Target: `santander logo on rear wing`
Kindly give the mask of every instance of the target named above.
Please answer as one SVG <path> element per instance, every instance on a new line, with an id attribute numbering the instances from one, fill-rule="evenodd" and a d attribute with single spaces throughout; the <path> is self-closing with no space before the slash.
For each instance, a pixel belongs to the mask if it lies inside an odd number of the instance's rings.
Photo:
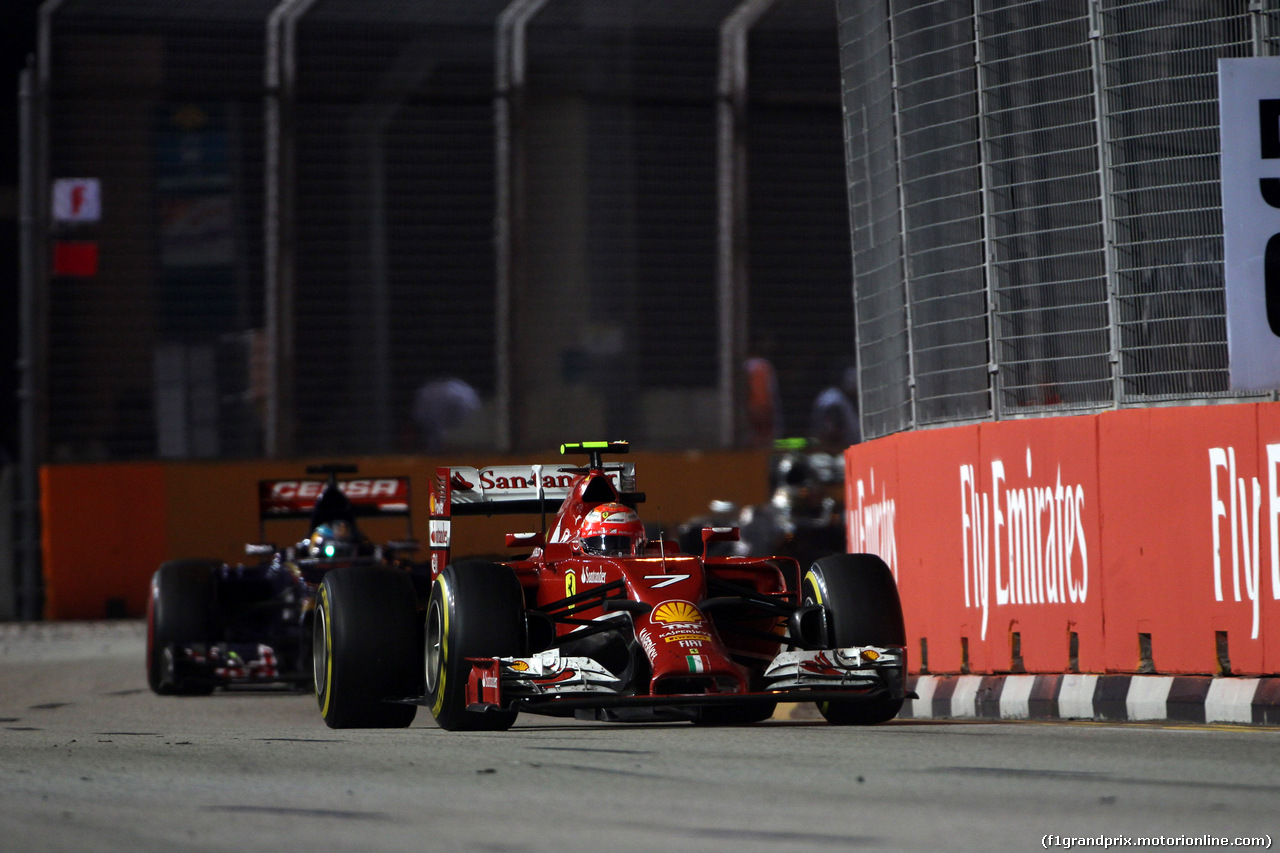
<path id="1" fill-rule="evenodd" d="M 458 505 L 473 504 L 490 504 L 483 513 L 523 511 L 509 506 L 505 510 L 501 505 L 533 500 L 562 500 L 569 495 L 572 484 L 578 475 L 578 469 L 563 469 L 555 466 L 533 465 L 511 465 L 480 468 L 466 467 L 437 468 L 437 491 L 438 495 L 442 477 L 447 480 L 451 505 L 454 513 L 463 514 Z M 634 491 L 635 482 L 634 463 L 607 466 L 606 474 L 619 491 Z M 433 508 L 433 516 L 439 513 Z"/>
<path id="2" fill-rule="evenodd" d="M 517 465 L 477 467 L 459 466 L 438 468 L 430 498 L 429 542 L 433 574 L 443 569 L 448 562 L 451 543 L 451 517 L 458 515 L 531 514 L 556 512 L 582 470 L 555 465 Z M 635 491 L 635 463 L 605 465 L 605 472 L 620 493 Z"/>

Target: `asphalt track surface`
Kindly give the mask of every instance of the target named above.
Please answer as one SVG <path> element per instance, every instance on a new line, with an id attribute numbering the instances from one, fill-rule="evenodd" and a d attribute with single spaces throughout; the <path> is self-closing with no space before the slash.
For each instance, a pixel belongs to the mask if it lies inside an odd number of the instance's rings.
<path id="1" fill-rule="evenodd" d="M 0 627 L 0 851 L 485 851 L 919 851 L 1044 849 L 1044 837 L 1262 837 L 1280 842 L 1280 730 L 1259 728 L 987 722 L 898 721 L 873 728 L 831 728 L 799 705 L 798 717 L 738 728 L 606 724 L 522 717 L 511 732 L 464 734 L 439 731 L 424 710 L 408 730 L 327 730 L 310 695 L 255 692 L 187 698 L 155 697 L 145 688 L 142 624 L 127 622 Z M 1182 849 L 1228 849 L 1230 845 L 1193 845 Z"/>

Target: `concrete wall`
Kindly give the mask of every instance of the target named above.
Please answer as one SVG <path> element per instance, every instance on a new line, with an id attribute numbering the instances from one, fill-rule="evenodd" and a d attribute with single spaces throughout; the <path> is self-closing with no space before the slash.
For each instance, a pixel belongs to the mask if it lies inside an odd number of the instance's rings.
<path id="1" fill-rule="evenodd" d="M 847 449 L 846 466 L 850 549 L 878 552 L 892 565 L 902 592 L 914 670 L 938 673 L 1042 672 L 1216 674 L 1268 674 L 1280 671 L 1280 403 L 1123 410 L 1085 416 L 1028 419 L 896 434 Z"/>

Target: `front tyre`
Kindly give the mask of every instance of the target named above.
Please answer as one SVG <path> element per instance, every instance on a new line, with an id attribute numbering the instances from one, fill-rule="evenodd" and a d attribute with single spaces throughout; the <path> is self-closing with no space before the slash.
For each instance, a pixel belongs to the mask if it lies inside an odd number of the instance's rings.
<path id="1" fill-rule="evenodd" d="M 206 648 L 214 641 L 214 572 L 222 565 L 221 561 L 205 559 L 183 559 L 164 562 L 153 575 L 147 607 L 147 640 L 146 657 L 148 685 L 158 695 L 209 695 L 215 686 L 211 676 L 203 667 L 193 666 L 183 658 L 184 649 L 196 645 Z"/>
<path id="2" fill-rule="evenodd" d="M 821 604 L 826 611 L 827 648 L 843 648 L 853 646 L 905 646 L 906 638 L 902 609 L 895 581 L 891 571 L 880 557 L 870 554 L 835 554 L 816 560 L 802 578 L 803 604 Z M 901 710 L 903 697 L 888 698 L 859 698 L 817 702 L 818 709 L 829 722 L 838 725 L 872 725 L 893 719 Z"/>
<path id="3" fill-rule="evenodd" d="M 471 668 L 468 657 L 519 657 L 525 654 L 526 644 L 523 589 L 510 567 L 494 563 L 469 563 L 464 566 L 450 565 L 441 572 L 433 585 L 426 615 L 424 665 L 426 696 L 437 724 L 445 730 L 479 730 L 504 731 L 512 726 L 517 716 L 514 710 L 471 711 L 467 709 L 466 690 Z"/>
<path id="4" fill-rule="evenodd" d="M 313 670 L 316 697 L 326 724 L 331 728 L 396 728 L 411 725 L 418 706 L 395 701 L 420 694 L 417 602 L 412 582 L 405 572 L 381 568 L 347 567 L 327 572 L 317 592 L 313 629 Z"/>

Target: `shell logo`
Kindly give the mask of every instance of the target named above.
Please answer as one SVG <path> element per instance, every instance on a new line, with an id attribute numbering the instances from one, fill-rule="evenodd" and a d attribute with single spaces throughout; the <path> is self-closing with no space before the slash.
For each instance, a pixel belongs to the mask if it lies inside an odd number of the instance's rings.
<path id="1" fill-rule="evenodd" d="M 527 662 L 522 660 L 517 660 L 511 664 L 510 668 L 514 671 L 520 672 L 529 671 L 529 666 Z"/>
<path id="2" fill-rule="evenodd" d="M 650 617 L 653 622 L 666 624 L 681 623 L 699 623 L 703 621 L 703 616 L 698 608 L 689 601 L 669 601 L 661 604 L 653 610 Z"/>

